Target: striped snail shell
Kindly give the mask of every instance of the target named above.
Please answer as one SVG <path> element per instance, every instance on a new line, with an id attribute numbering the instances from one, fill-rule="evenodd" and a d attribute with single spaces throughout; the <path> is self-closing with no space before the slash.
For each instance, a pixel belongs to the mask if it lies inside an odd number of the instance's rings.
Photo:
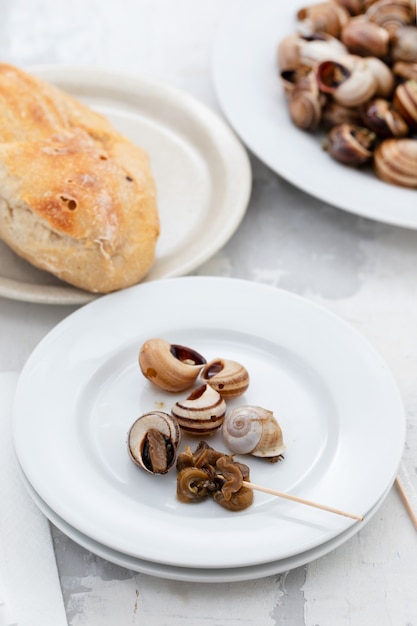
<path id="1" fill-rule="evenodd" d="M 248 372 L 244 366 L 237 362 L 232 360 L 219 358 L 212 360 L 203 367 L 201 374 L 201 378 L 218 392 L 223 398 L 228 399 L 240 396 L 247 390 L 250 381 Z"/>
<path id="2" fill-rule="evenodd" d="M 226 404 L 220 394 L 208 384 L 203 384 L 192 392 L 186 399 L 176 402 L 171 409 L 171 413 L 176 419 L 180 427 L 189 434 L 202 436 L 211 435 L 222 425 L 226 410 Z"/>

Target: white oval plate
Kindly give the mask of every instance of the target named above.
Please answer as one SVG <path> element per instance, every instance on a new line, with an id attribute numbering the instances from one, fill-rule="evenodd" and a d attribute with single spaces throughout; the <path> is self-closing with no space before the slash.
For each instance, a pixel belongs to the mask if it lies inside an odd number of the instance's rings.
<path id="1" fill-rule="evenodd" d="M 311 550 L 280 560 L 245 567 L 233 568 L 191 568 L 168 565 L 145 560 L 118 552 L 95 541 L 71 526 L 61 518 L 41 499 L 25 476 L 23 472 L 20 472 L 22 480 L 29 494 L 46 517 L 60 530 L 72 540 L 87 550 L 115 564 L 137 572 L 168 579 L 189 582 L 210 583 L 233 582 L 251 580 L 282 573 L 307 564 L 326 555 L 344 543 L 365 526 L 372 518 L 383 503 L 391 488 L 391 485 L 375 506 L 368 512 L 360 525 L 352 526 L 332 539 Z"/>
<path id="2" fill-rule="evenodd" d="M 234 128 L 252 152 L 274 171 L 302 190 L 338 208 L 379 221 L 417 229 L 417 190 L 410 190 L 385 183 L 369 172 L 349 168 L 336 162 L 322 149 L 320 138 L 297 129 L 290 121 L 276 65 L 276 52 L 278 44 L 286 35 L 294 33 L 296 29 L 296 12 L 301 6 L 312 4 L 312 0 L 292 0 L 288 2 L 280 0 L 241 0 L 235 2 L 221 25 L 214 47 L 212 68 L 215 86 L 221 107 Z"/>
<path id="3" fill-rule="evenodd" d="M 228 125 L 206 106 L 186 93 L 168 85 L 144 77 L 97 69 L 61 67 L 30 69 L 41 78 L 56 85 L 106 116 L 116 128 L 149 153 L 157 187 L 161 232 L 156 251 L 156 260 L 144 282 L 189 273 L 207 260 L 225 244 L 239 225 L 247 208 L 251 187 L 251 169 L 245 150 Z M 17 256 L 0 241 L 0 296 L 21 300 L 54 304 L 83 304 L 98 297 L 65 284 L 52 276 L 33 267 Z"/>
<path id="4" fill-rule="evenodd" d="M 159 391 L 140 374 L 136 358 L 142 342 L 155 335 L 196 349 L 208 359 L 221 356 L 243 362 L 251 374 L 251 384 L 245 395 L 228 404 L 259 404 L 273 410 L 282 427 L 287 448 L 284 461 L 274 464 L 253 458 L 246 459 L 251 468 L 251 481 L 362 516 L 376 504 L 394 479 L 404 446 L 405 418 L 400 395 L 388 369 L 367 342 L 339 318 L 297 296 L 258 284 L 232 279 L 186 277 L 148 283 L 107 296 L 85 306 L 64 320 L 40 343 L 24 367 L 17 388 L 14 409 L 14 439 L 20 466 L 38 494 L 58 515 L 83 534 L 116 551 L 150 561 L 185 567 L 242 567 L 286 558 L 324 544 L 359 521 L 257 492 L 253 506 L 240 513 L 228 513 L 211 500 L 194 506 L 178 502 L 175 495 L 176 473 L 153 477 L 135 466 L 127 456 L 126 433 L 137 416 L 155 408 L 169 411 L 178 396 Z M 211 439 L 212 445 L 226 451 L 220 433 Z"/>

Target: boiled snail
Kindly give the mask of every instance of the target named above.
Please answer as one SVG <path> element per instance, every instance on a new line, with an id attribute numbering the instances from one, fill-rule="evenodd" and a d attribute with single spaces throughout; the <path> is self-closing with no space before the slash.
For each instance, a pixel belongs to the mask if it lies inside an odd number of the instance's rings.
<path id="1" fill-rule="evenodd" d="M 212 448 L 204 441 L 200 441 L 194 453 L 188 446 L 185 452 L 179 455 L 177 463 L 177 496 L 180 501 L 188 503 L 201 502 L 210 496 L 222 507 L 231 511 L 240 511 L 251 505 L 253 501 L 253 491 L 242 483 L 249 482 L 250 476 L 249 466 L 235 461 L 232 456 L 218 451 Z"/>
<path id="2" fill-rule="evenodd" d="M 223 437 L 229 449 L 233 452 L 239 454 L 250 454 L 257 457 L 266 458 L 275 461 L 282 457 L 285 449 L 281 427 L 271 411 L 258 406 L 247 405 L 247 406 L 238 407 L 229 412 L 224 419 L 222 430 Z"/>
<path id="3" fill-rule="evenodd" d="M 384 159 L 384 167 L 375 165 L 386 151 L 385 146 L 376 151 L 380 144 L 388 138 L 398 142 L 404 138 L 415 140 L 417 135 L 417 32 L 415 0 L 326 0 L 300 9 L 296 15 L 296 33 L 287 35 L 278 45 L 277 58 L 280 78 L 284 89 L 290 119 L 294 125 L 305 131 L 325 130 L 327 138 L 325 146 L 330 156 L 343 163 L 357 167 L 370 162 L 379 178 L 392 184 L 416 187 L 407 175 L 403 177 L 395 173 L 393 159 Z M 404 150 L 413 152 L 412 144 L 400 143 L 396 149 L 403 154 Z M 389 149 L 391 155 L 394 143 L 390 142 Z"/>
<path id="4" fill-rule="evenodd" d="M 175 392 L 189 389 L 197 378 L 206 360 L 201 354 L 190 348 L 176 344 L 171 344 L 166 340 L 159 338 L 153 338 L 145 342 L 142 346 L 139 353 L 139 362 L 140 368 L 144 376 L 157 386 L 167 391 Z"/>
<path id="5" fill-rule="evenodd" d="M 407 138 L 401 139 L 387 139 L 380 144 L 377 148 L 374 155 L 374 163 L 375 169 L 379 177 L 387 182 L 405 187 L 417 189 L 417 139 Z"/>
<path id="6" fill-rule="evenodd" d="M 179 426 L 176 420 L 168 414 L 161 411 L 155 411 L 144 414 L 135 421 L 129 430 L 128 435 L 128 452 L 131 459 L 134 463 L 149 473 L 154 474 L 165 474 L 175 465 L 177 457 L 177 449 L 180 442 L 181 434 Z"/>
<path id="7" fill-rule="evenodd" d="M 214 434 L 222 424 L 226 411 L 226 404 L 223 398 L 214 388 L 207 384 L 203 384 L 192 392 L 186 399 L 177 401 L 171 409 L 172 415 L 176 418 L 179 425 L 183 431 L 189 434 L 203 436 Z"/>
<path id="8" fill-rule="evenodd" d="M 373 155 L 373 146 L 375 143 L 376 134 L 367 129 L 354 124 L 343 123 L 332 128 L 327 137 L 326 149 L 335 159 L 342 163 L 349 165 L 359 165 L 371 160 Z"/>
<path id="9" fill-rule="evenodd" d="M 201 378 L 219 393 L 223 398 L 228 399 L 235 398 L 242 395 L 246 391 L 249 386 L 250 380 L 249 374 L 246 368 L 238 362 L 228 359 L 216 358 L 207 363 L 203 368 L 201 374 Z"/>

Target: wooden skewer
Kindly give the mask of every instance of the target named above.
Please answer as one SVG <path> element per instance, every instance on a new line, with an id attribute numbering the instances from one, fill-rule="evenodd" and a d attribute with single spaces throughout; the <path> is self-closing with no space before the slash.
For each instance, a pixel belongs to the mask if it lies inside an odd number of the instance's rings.
<path id="1" fill-rule="evenodd" d="M 253 490 L 259 491 L 296 502 L 299 503 L 317 508 L 333 513 L 344 516 L 361 521 L 363 521 L 364 517 L 358 515 L 349 513 L 326 505 L 321 504 L 292 495 L 265 487 L 257 485 L 253 483 L 247 481 L 243 481 L 243 485 Z"/>
<path id="2" fill-rule="evenodd" d="M 403 486 L 402 482 L 397 475 L 395 482 L 398 491 L 405 507 L 409 515 L 411 520 L 417 530 L 417 516 Z"/>

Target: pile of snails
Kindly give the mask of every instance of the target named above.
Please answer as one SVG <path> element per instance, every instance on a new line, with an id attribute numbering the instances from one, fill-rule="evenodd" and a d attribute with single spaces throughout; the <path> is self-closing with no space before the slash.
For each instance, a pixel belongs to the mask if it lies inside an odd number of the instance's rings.
<path id="1" fill-rule="evenodd" d="M 203 478 L 207 481 L 207 471 L 210 475 L 210 487 L 204 487 L 205 493 L 209 492 L 225 508 L 236 511 L 237 502 L 244 501 L 248 507 L 249 498 L 244 490 L 231 497 L 227 487 L 225 499 L 223 485 L 228 482 L 225 472 L 240 473 L 239 464 L 234 463 L 233 454 L 249 454 L 274 462 L 281 459 L 285 448 L 281 427 L 271 411 L 259 406 L 244 405 L 228 410 L 227 402 L 244 394 L 249 387 L 250 379 L 248 371 L 242 364 L 230 359 L 218 358 L 208 361 L 199 353 L 188 347 L 170 343 L 162 338 L 153 338 L 146 341 L 140 348 L 138 361 L 142 374 L 160 389 L 177 394 L 187 390 L 189 395 L 174 402 L 169 412 L 154 410 L 141 415 L 130 427 L 127 438 L 129 456 L 134 463 L 151 474 L 164 474 L 176 466 L 179 472 L 177 485 L 187 483 L 182 472 L 184 457 L 178 451 L 183 433 L 201 438 L 221 431 L 226 446 L 232 454 L 217 453 L 226 458 L 221 463 L 221 471 L 216 468 L 217 458 L 210 470 L 205 466 Z M 188 451 L 188 458 L 198 458 L 194 454 Z M 197 501 L 193 496 L 187 500 L 182 497 L 182 501 Z M 196 481 L 188 481 L 195 489 Z"/>
<path id="2" fill-rule="evenodd" d="M 356 167 L 371 163 L 377 176 L 385 182 L 409 188 L 417 188 L 417 33 L 415 0 L 328 0 L 300 9 L 297 14 L 297 32 L 284 38 L 278 45 L 277 62 L 291 120 L 299 128 L 306 131 L 326 131 L 325 149 L 337 162 Z"/>

